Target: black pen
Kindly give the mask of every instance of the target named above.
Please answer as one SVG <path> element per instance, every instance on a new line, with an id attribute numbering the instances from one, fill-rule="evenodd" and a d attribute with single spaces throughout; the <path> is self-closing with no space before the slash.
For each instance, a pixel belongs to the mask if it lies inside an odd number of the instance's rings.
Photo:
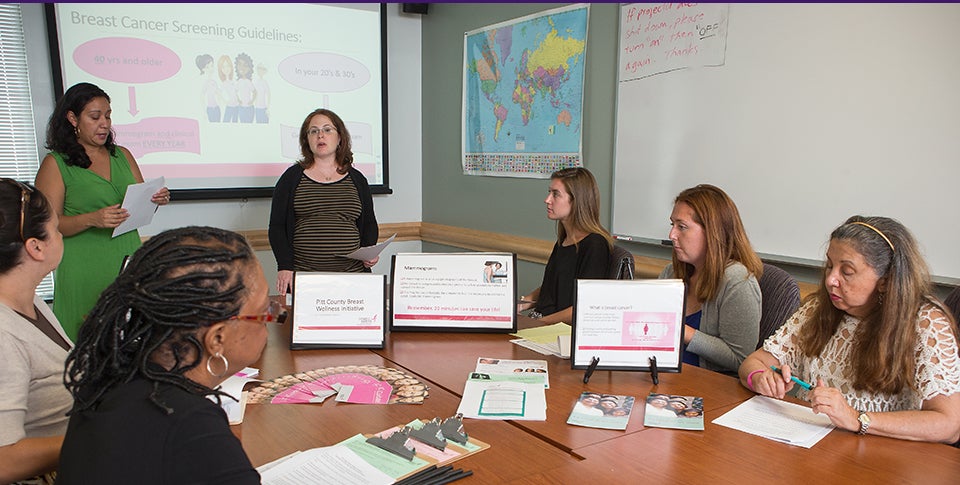
<path id="1" fill-rule="evenodd" d="M 595 355 L 592 359 L 590 364 L 587 369 L 583 379 L 583 383 L 587 383 L 595 370 L 599 364 L 600 358 Z"/>
<path id="2" fill-rule="evenodd" d="M 425 483 L 422 485 L 440 485 L 452 482 L 473 474 L 470 470 L 465 471 L 461 469 L 457 469 L 459 470 L 454 470 L 435 479 Z"/>
<path id="3" fill-rule="evenodd" d="M 437 479 L 450 473 L 454 470 L 452 465 L 444 465 L 446 466 L 438 467 L 429 473 L 419 477 L 417 479 L 414 483 L 417 484 L 424 484 L 431 483 Z"/>
<path id="4" fill-rule="evenodd" d="M 433 473 L 428 476 L 422 477 L 421 479 L 417 480 L 416 485 L 425 485 L 429 484 L 436 483 L 441 480 L 446 476 L 457 472 L 453 469 L 452 465 L 447 465 L 449 466 L 444 466 L 442 470 L 438 469 Z"/>
<path id="5" fill-rule="evenodd" d="M 417 483 L 425 478 L 434 476 L 438 468 L 437 465 L 432 465 L 403 479 L 398 481 L 394 482 L 394 485 L 405 485 Z M 450 464 L 449 468 L 453 468 Z"/>

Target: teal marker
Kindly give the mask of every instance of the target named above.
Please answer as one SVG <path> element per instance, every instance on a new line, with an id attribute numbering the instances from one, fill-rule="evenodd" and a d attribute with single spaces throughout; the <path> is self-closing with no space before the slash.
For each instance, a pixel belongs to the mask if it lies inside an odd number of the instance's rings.
<path id="1" fill-rule="evenodd" d="M 814 386 L 800 379 L 795 376 L 791 376 L 791 380 L 807 390 L 812 390 Z M 771 366 L 771 369 L 778 373 L 782 374 L 781 370 L 775 366 Z"/>

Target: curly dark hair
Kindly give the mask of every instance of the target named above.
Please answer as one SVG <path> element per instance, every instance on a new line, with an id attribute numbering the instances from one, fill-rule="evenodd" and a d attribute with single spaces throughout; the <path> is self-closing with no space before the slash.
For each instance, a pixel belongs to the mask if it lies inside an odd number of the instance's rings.
<path id="1" fill-rule="evenodd" d="M 252 59 L 247 53 L 241 53 L 235 58 L 234 63 L 236 74 L 236 79 L 252 79 L 252 74 L 254 69 L 254 65 Z M 245 61 L 250 70 L 245 74 L 241 74 L 239 67 L 241 61 Z"/>
<path id="2" fill-rule="evenodd" d="M 64 383 L 76 400 L 71 413 L 96 408 L 108 391 L 139 376 L 155 384 L 150 399 L 169 414 L 172 410 L 159 400 L 157 391 L 160 383 L 168 383 L 200 395 L 225 395 L 189 379 L 183 374 L 198 366 L 203 353 L 199 330 L 238 315 L 247 293 L 243 278 L 244 268 L 256 262 L 255 255 L 243 236 L 231 231 L 209 227 L 186 227 L 166 231 L 151 238 L 134 253 L 129 263 L 112 284 L 106 288 L 80 328 L 76 346 L 67 358 Z M 158 355 L 169 356 L 173 365 L 168 369 L 156 361 Z"/>
<path id="3" fill-rule="evenodd" d="M 57 102 L 48 123 L 46 137 L 46 148 L 65 155 L 65 163 L 83 168 L 87 168 L 91 165 L 91 161 L 85 150 L 77 140 L 76 129 L 67 119 L 67 114 L 71 112 L 78 118 L 88 103 L 97 98 L 104 98 L 110 103 L 110 97 L 99 87 L 90 83 L 78 83 L 67 90 Z M 111 156 L 116 156 L 116 144 L 112 128 L 106 140 L 105 145 Z"/>

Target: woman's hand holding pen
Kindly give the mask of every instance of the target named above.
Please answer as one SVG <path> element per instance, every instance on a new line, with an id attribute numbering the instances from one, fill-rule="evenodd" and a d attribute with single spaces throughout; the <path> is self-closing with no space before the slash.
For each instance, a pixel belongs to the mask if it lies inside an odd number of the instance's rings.
<path id="1" fill-rule="evenodd" d="M 794 383 L 791 379 L 791 370 L 789 365 L 783 365 L 780 373 L 776 372 L 771 369 L 767 368 L 753 375 L 752 380 L 754 391 L 765 396 L 774 397 L 778 399 L 783 399 L 786 393 L 794 387 Z"/>
<path id="2" fill-rule="evenodd" d="M 817 414 L 823 414 L 827 416 L 836 427 L 852 431 L 859 431 L 860 427 L 859 416 L 859 412 L 849 405 L 839 389 L 826 386 L 822 379 L 818 379 L 816 387 L 809 394 L 813 412 Z"/>

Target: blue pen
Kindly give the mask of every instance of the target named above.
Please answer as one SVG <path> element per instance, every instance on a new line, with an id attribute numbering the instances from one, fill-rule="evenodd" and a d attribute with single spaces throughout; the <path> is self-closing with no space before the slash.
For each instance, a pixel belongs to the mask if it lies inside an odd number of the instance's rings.
<path id="1" fill-rule="evenodd" d="M 795 376 L 791 376 L 791 380 L 807 390 L 812 390 L 814 386 L 800 379 Z M 775 366 L 771 366 L 771 369 L 778 373 L 782 373 L 780 369 Z"/>

